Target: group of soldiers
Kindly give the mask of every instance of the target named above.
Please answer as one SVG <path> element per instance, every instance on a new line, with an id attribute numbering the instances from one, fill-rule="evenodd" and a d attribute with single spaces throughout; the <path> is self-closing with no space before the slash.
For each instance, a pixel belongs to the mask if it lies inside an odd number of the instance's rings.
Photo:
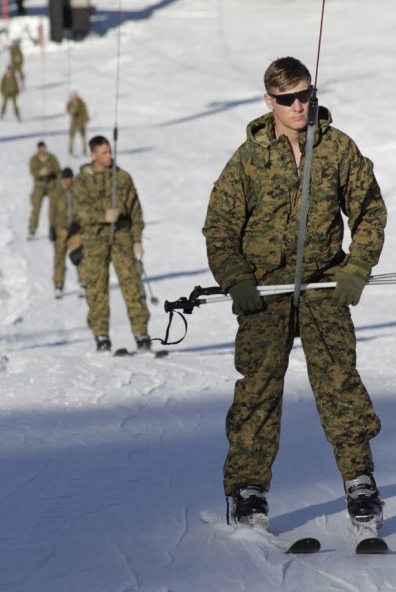
<path id="1" fill-rule="evenodd" d="M 17 100 L 20 90 L 24 88 L 24 84 L 25 78 L 23 68 L 24 59 L 18 40 L 13 40 L 9 47 L 10 55 L 10 65 L 7 66 L 1 82 L 1 92 L 3 99 L 1 111 L 1 120 L 3 118 L 7 108 L 8 101 L 11 100 L 13 104 L 14 114 L 18 121 L 21 121 L 20 111 Z"/>
<path id="2" fill-rule="evenodd" d="M 23 66 L 24 62 L 24 58 L 19 41 L 15 39 L 11 43 L 9 47 L 10 57 L 10 64 L 6 67 L 1 84 L 1 91 L 3 99 L 1 111 L 1 119 L 3 119 L 7 109 L 8 100 L 12 101 L 15 116 L 18 121 L 21 121 L 20 109 L 18 103 L 18 96 L 21 90 L 25 88 L 25 76 Z M 83 153 L 87 154 L 86 133 L 86 128 L 89 118 L 87 108 L 85 103 L 79 96 L 77 92 L 73 92 L 66 106 L 66 112 L 70 115 L 69 134 L 69 153 L 73 154 L 74 139 L 77 131 L 81 134 L 83 149 Z"/>
<path id="3" fill-rule="evenodd" d="M 109 140 L 102 136 L 95 136 L 90 140 L 89 145 L 92 161 L 82 166 L 78 175 L 74 178 L 72 169 L 68 167 L 61 169 L 57 157 L 46 150 L 45 142 L 39 141 L 37 151 L 30 160 L 30 171 L 34 179 L 34 185 L 31 197 L 31 209 L 27 239 L 31 240 L 35 237 L 41 207 L 44 197 L 49 197 L 49 237 L 54 245 L 54 264 L 53 279 L 56 299 L 62 298 L 65 279 L 67 251 L 72 263 L 77 266 L 78 279 L 80 287 L 79 296 L 85 296 L 88 304 L 88 324 L 94 336 L 98 351 L 111 351 L 109 332 L 109 267 L 112 262 L 116 272 L 138 352 L 150 352 L 150 339 L 148 332 L 149 311 L 146 304 L 146 297 L 141 278 L 143 215 L 138 195 L 131 176 L 125 171 L 114 166 Z M 82 133 L 84 150 L 86 153 L 85 133 Z M 115 192 L 113 188 L 113 178 L 115 174 Z M 73 97 L 69 105 L 73 109 Z M 69 149 L 73 149 L 72 137 Z M 75 92 L 74 99 L 79 98 Z"/>
<path id="4" fill-rule="evenodd" d="M 297 259 L 300 209 L 303 197 L 302 175 L 305 166 L 309 104 L 313 96 L 310 72 L 297 58 L 287 57 L 273 61 L 264 74 L 266 114 L 249 123 L 246 139 L 225 166 L 213 188 L 203 229 L 210 268 L 220 287 L 231 296 L 239 328 L 236 340 L 235 363 L 242 377 L 236 382 L 233 402 L 226 419 L 229 448 L 224 467 L 224 493 L 232 501 L 228 520 L 251 524 L 265 522 L 268 515 L 267 493 L 272 479 L 272 466 L 278 452 L 284 380 L 295 336 L 300 336 L 307 362 L 309 377 L 322 423 L 344 483 L 348 509 L 353 524 L 369 523 L 379 527 L 382 521 L 382 505 L 373 475 L 374 465 L 369 441 L 380 432 L 380 423 L 356 367 L 356 337 L 348 306 L 357 304 L 383 247 L 386 210 L 370 159 L 364 157 L 351 138 L 331 125 L 331 112 L 320 106 L 313 145 L 311 194 L 305 236 L 303 283 L 336 281 L 336 290 L 303 291 L 296 305 L 291 295 L 262 296 L 257 287 L 293 283 Z M 151 350 L 148 324 L 150 316 L 141 279 L 143 213 L 131 175 L 114 164 L 109 140 L 99 134 L 88 141 L 91 158 L 74 178 L 70 167 L 61 170 L 57 158 L 46 150 L 45 142 L 39 142 L 29 167 L 35 180 L 27 239 L 34 239 L 43 197 L 49 196 L 49 235 L 55 246 L 54 282 L 56 298 L 63 296 L 66 252 L 78 270 L 78 278 L 88 304 L 88 323 L 99 351 L 110 351 L 109 322 L 109 263 L 113 263 L 139 353 Z M 84 154 L 87 150 L 85 129 L 88 119 L 86 107 L 76 92 L 66 106 L 70 115 L 69 150 L 72 154 L 75 133 L 80 129 Z M 348 254 L 343 251 L 344 213 L 352 233 Z"/>
<path id="5" fill-rule="evenodd" d="M 64 292 L 67 252 L 71 261 L 77 268 L 80 297 L 86 297 L 88 308 L 88 324 L 95 338 L 97 351 L 108 351 L 112 348 L 109 333 L 109 265 L 113 262 L 127 309 L 127 313 L 139 352 L 150 351 L 150 339 L 148 333 L 149 312 L 141 279 L 142 238 L 143 222 L 141 205 L 131 177 L 127 172 L 113 166 L 110 143 L 102 136 L 95 136 L 89 143 L 92 161 L 84 166 L 74 180 L 73 170 L 68 166 L 62 169 L 56 156 L 47 150 L 46 144 L 42 141 L 38 142 L 36 151 L 30 160 L 30 170 L 34 183 L 30 198 L 31 203 L 27 239 L 32 241 L 36 235 L 43 199 L 49 197 L 48 215 L 49 221 L 48 235 L 54 246 L 53 273 L 54 294 L 56 299 L 61 299 Z M 10 65 L 6 68 L 1 87 L 3 98 L 1 117 L 5 115 L 8 99 L 12 100 L 16 117 L 20 122 L 20 112 L 17 102 L 19 91 L 25 86 L 24 61 L 19 42 L 15 39 L 10 46 Z M 86 128 L 89 118 L 87 105 L 75 90 L 66 103 L 66 111 L 69 115 L 69 130 L 68 153 L 73 156 L 76 132 L 81 135 L 82 153 L 88 155 Z"/>

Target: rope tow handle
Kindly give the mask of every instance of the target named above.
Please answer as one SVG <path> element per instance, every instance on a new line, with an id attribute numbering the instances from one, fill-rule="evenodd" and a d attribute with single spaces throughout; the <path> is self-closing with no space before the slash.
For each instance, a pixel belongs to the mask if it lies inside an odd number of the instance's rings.
<path id="1" fill-rule="evenodd" d="M 311 176 L 311 170 L 313 150 L 315 125 L 317 124 L 318 116 L 318 100 L 316 95 L 319 63 L 323 28 L 325 0 L 322 0 L 322 7 L 317 55 L 315 73 L 315 78 L 313 88 L 313 92 L 309 102 L 307 134 L 305 150 L 305 159 L 303 175 L 301 206 L 298 234 L 296 263 L 295 278 L 295 284 L 293 298 L 294 306 L 297 308 L 300 296 L 303 267 L 303 258 L 305 242 L 306 228 L 309 200 Z"/>
<path id="2" fill-rule="evenodd" d="M 117 41 L 116 62 L 116 80 L 115 103 L 115 116 L 113 134 L 113 154 L 112 177 L 112 184 L 111 207 L 113 209 L 115 208 L 117 196 L 117 161 L 118 139 L 118 117 L 119 95 L 120 65 L 121 45 L 120 41 L 121 37 L 120 29 L 121 25 L 121 17 L 122 5 L 121 0 L 119 0 L 118 13 Z M 110 226 L 110 244 L 112 245 L 114 241 L 115 227 L 115 221 Z"/>

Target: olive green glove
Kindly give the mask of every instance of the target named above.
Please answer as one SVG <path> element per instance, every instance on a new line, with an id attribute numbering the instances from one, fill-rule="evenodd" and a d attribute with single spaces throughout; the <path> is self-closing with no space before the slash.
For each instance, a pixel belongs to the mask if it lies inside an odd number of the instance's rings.
<path id="1" fill-rule="evenodd" d="M 256 288 L 256 283 L 254 279 L 248 279 L 237 283 L 229 288 L 229 292 L 233 301 L 233 307 L 236 314 L 239 314 L 256 312 L 265 308 L 265 304 Z"/>
<path id="2" fill-rule="evenodd" d="M 356 306 L 359 302 L 363 289 L 366 284 L 371 272 L 371 266 L 368 265 L 358 260 L 350 258 L 347 262 L 335 275 L 335 277 L 337 284 L 332 297 L 340 306 L 347 305 L 351 305 Z"/>

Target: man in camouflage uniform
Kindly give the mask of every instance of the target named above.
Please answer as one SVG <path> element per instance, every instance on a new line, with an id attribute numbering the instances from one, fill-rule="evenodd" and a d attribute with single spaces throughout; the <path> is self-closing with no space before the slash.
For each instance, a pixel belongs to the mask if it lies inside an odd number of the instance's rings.
<path id="1" fill-rule="evenodd" d="M 19 76 L 22 88 L 24 87 L 24 83 L 25 77 L 23 70 L 23 55 L 21 50 L 20 45 L 17 40 L 13 40 L 10 46 L 10 52 L 11 66 L 14 71 L 16 76 Z"/>
<path id="2" fill-rule="evenodd" d="M 73 250 L 80 245 L 79 237 L 77 232 L 73 237 L 69 237 L 69 228 L 73 225 L 72 211 L 73 195 L 72 197 L 73 179 L 73 171 L 67 166 L 62 172 L 62 179 L 56 191 L 55 196 L 53 239 L 54 243 L 54 268 L 53 279 L 56 299 L 62 298 L 63 292 L 66 269 L 66 256 L 68 249 Z M 83 264 L 82 262 L 77 267 L 78 280 L 80 285 L 79 296 L 81 297 L 85 296 L 85 290 L 86 286 L 84 278 Z"/>
<path id="3" fill-rule="evenodd" d="M 56 196 L 56 192 L 60 178 L 61 171 L 57 158 L 52 154 L 47 152 L 45 143 L 41 141 L 37 144 L 37 152 L 30 158 L 30 171 L 34 179 L 34 187 L 31 196 L 31 213 L 29 221 L 28 240 L 33 239 L 37 228 L 42 201 L 45 196 L 48 196 L 50 200 L 49 211 L 49 238 L 53 240 L 53 231 L 55 224 L 54 215 L 54 211 Z"/>
<path id="4" fill-rule="evenodd" d="M 235 521 L 251 522 L 256 516 L 266 516 L 268 511 L 265 494 L 269 489 L 272 475 L 271 468 L 278 450 L 284 378 L 294 337 L 300 335 L 306 359 L 310 382 L 326 437 L 333 447 L 337 464 L 345 484 L 349 512 L 372 517 L 380 513 L 380 503 L 372 474 L 374 466 L 369 442 L 380 430 L 380 423 L 356 367 L 355 335 L 348 304 L 356 305 L 373 266 L 377 264 L 383 246 L 386 211 L 370 160 L 362 156 L 352 139 L 331 126 L 331 114 L 321 106 L 315 132 L 311 174 L 310 197 L 303 264 L 303 282 L 337 280 L 336 290 L 308 290 L 301 293 L 298 307 L 294 308 L 292 295 L 260 297 L 256 285 L 293 284 L 295 271 L 309 99 L 312 93 L 310 72 L 300 61 L 289 57 L 274 61 L 265 73 L 266 103 L 271 112 L 251 122 L 247 128 L 247 139 L 232 156 L 214 185 L 203 231 L 206 238 L 209 264 L 215 278 L 223 290 L 230 293 L 239 325 L 235 354 L 236 369 L 244 376 L 236 383 L 233 403 L 227 415 L 226 426 L 229 448 L 224 468 L 225 496 L 232 496 L 232 515 Z M 342 249 L 343 227 L 342 212 L 347 216 L 352 239 L 347 256 Z M 364 498 L 365 505 L 355 503 L 357 489 Z"/>
<path id="5" fill-rule="evenodd" d="M 1 112 L 1 119 L 3 119 L 6 109 L 8 100 L 11 99 L 13 103 L 14 113 L 19 122 L 20 120 L 20 114 L 19 109 L 17 103 L 17 97 L 19 93 L 19 89 L 17 81 L 12 67 L 8 66 L 2 79 L 1 86 L 1 91 L 3 98 L 3 102 Z"/>
<path id="6" fill-rule="evenodd" d="M 69 138 L 69 153 L 73 155 L 74 138 L 77 131 L 79 131 L 81 135 L 83 146 L 83 154 L 87 154 L 86 135 L 86 126 L 89 120 L 88 114 L 85 102 L 80 98 L 77 92 L 74 92 L 67 104 L 67 111 L 70 115 Z"/>
<path id="7" fill-rule="evenodd" d="M 149 314 L 140 274 L 140 262 L 142 255 L 142 231 L 144 226 L 140 201 L 131 177 L 126 171 L 116 167 L 116 187 L 115 200 L 113 204 L 113 164 L 110 143 L 102 136 L 96 136 L 89 141 L 92 162 L 83 166 L 75 179 L 73 194 L 73 219 L 80 225 L 87 287 L 86 294 L 89 309 L 88 324 L 94 334 L 98 351 L 107 351 L 111 349 L 111 342 L 109 336 L 109 265 L 113 263 L 126 306 L 129 319 L 139 352 L 150 351 L 150 339 L 147 333 Z"/>

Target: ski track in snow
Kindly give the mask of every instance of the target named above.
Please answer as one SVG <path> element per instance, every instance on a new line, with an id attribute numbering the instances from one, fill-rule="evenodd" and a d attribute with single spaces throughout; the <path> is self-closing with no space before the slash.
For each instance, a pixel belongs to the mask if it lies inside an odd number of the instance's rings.
<path id="1" fill-rule="evenodd" d="M 41 138 L 62 162 L 77 171 L 83 160 L 67 156 L 67 93 L 77 88 L 90 108 L 89 136 L 100 133 L 111 137 L 114 120 L 114 93 L 117 33 L 114 1 L 96 0 L 95 32 L 82 43 L 47 44 L 45 58 L 33 41 L 40 21 L 48 32 L 44 0 L 31 0 L 25 6 L 39 15 L 10 20 L 10 38 L 21 36 L 26 58 L 27 86 L 20 98 L 22 124 L 15 123 L 10 110 L 1 124 L 2 163 L 0 218 L 0 434 L 0 587 L 7 592 L 248 592 L 318 592 L 393 592 L 396 576 L 393 555 L 365 557 L 354 555 L 355 539 L 349 531 L 341 482 L 319 424 L 307 377 L 301 343 L 296 339 L 286 380 L 281 448 L 275 464 L 273 484 L 268 497 L 273 535 L 232 529 L 224 523 L 204 524 L 199 514 L 225 515 L 221 469 L 226 451 L 224 422 L 237 374 L 233 366 L 233 343 L 236 327 L 228 303 L 202 307 L 187 317 L 190 332 L 182 343 L 171 347 L 168 359 L 118 358 L 94 353 L 94 341 L 86 325 L 86 303 L 77 297 L 76 271 L 68 265 L 64 300 L 54 301 L 52 289 L 52 245 L 48 242 L 47 203 L 43 207 L 36 240 L 25 241 L 31 180 L 26 165 Z M 189 295 L 194 285 L 212 286 L 201 230 L 212 185 L 234 149 L 244 140 L 246 123 L 264 112 L 261 83 L 263 71 L 274 57 L 291 54 L 303 59 L 313 72 L 320 15 L 319 1 L 231 0 L 173 0 L 154 4 L 123 0 L 124 22 L 121 35 L 118 163 L 132 173 L 142 200 L 146 223 L 144 238 L 146 272 L 160 305 L 151 307 L 150 335 L 163 338 L 167 322 L 162 302 Z M 393 272 L 396 237 L 394 164 L 396 156 L 393 97 L 394 41 L 396 14 L 394 0 L 335 0 L 326 4 L 318 98 L 331 109 L 335 125 L 354 137 L 363 153 L 372 159 L 388 206 L 389 219 L 384 252 L 376 273 Z M 385 503 L 384 534 L 391 550 L 396 551 L 395 391 L 396 381 L 394 362 L 396 320 L 393 287 L 368 288 L 357 308 L 352 310 L 357 330 L 359 367 L 382 421 L 383 430 L 373 442 L 377 478 Z M 111 337 L 114 349 L 134 346 L 116 278 L 111 272 Z M 323 551 L 313 556 L 286 556 L 282 550 L 304 535 L 320 538 Z M 170 338 L 182 336 L 182 323 L 175 317 Z M 4 70 L 9 54 L 0 50 L 1 65 Z"/>

